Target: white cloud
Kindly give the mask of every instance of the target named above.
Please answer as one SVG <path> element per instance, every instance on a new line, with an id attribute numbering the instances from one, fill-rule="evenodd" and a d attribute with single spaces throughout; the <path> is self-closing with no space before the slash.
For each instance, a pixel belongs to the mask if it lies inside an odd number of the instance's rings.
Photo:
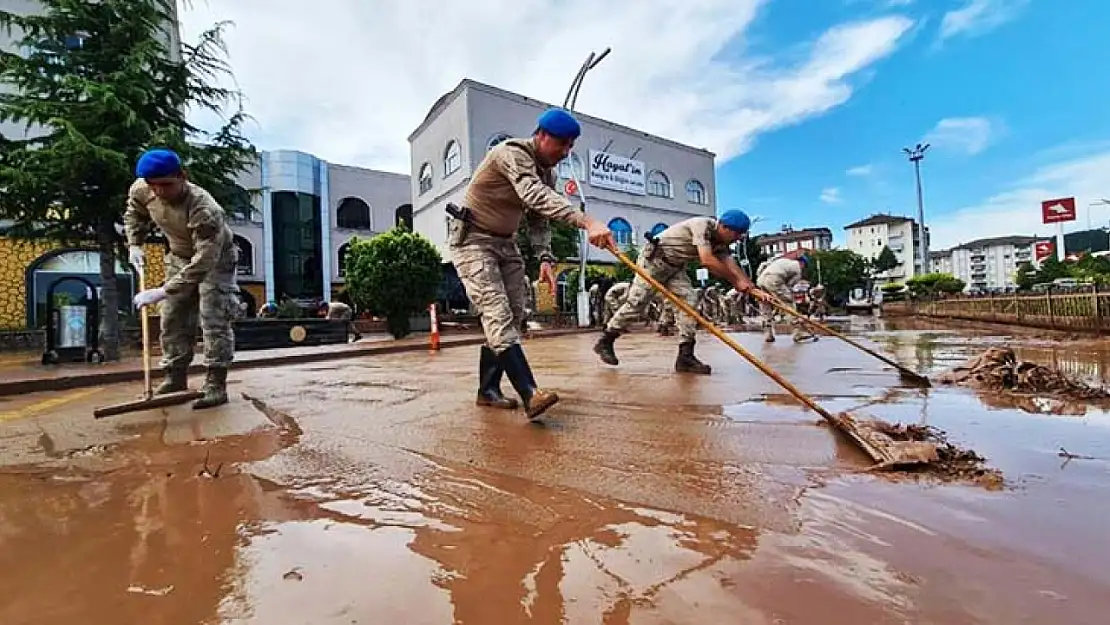
<path id="1" fill-rule="evenodd" d="M 1030 0 L 968 0 L 961 8 L 947 12 L 942 19 L 939 36 L 941 40 L 960 35 L 971 37 L 985 34 L 1014 19 L 1028 6 Z"/>
<path id="2" fill-rule="evenodd" d="M 721 162 L 749 150 L 757 135 L 819 115 L 847 101 L 853 93 L 852 78 L 893 52 L 914 21 L 898 15 L 836 25 L 807 45 L 807 56 L 800 61 L 744 55 L 743 38 L 765 0 L 638 0 L 599 11 L 593 0 L 478 0 L 467 2 L 332 0 L 314 3 L 301 0 L 245 0 L 218 2 L 209 0 L 181 13 L 187 42 L 200 30 L 221 19 L 236 23 L 226 36 L 237 81 L 250 99 L 247 106 L 262 128 L 250 135 L 264 148 L 291 147 L 309 151 L 328 160 L 407 172 L 409 168 L 408 134 L 416 128 L 436 99 L 467 77 L 558 104 L 587 52 L 612 47 L 612 53 L 586 78 L 577 107 L 582 111 L 717 152 Z M 787 41 L 776 49 L 796 49 L 797 41 Z"/>
<path id="3" fill-rule="evenodd" d="M 995 129 L 990 120 L 982 117 L 969 117 L 965 118 L 948 118 L 940 120 L 936 125 L 924 138 L 922 142 L 931 144 L 934 148 L 956 150 L 971 155 L 978 154 L 988 147 L 994 137 Z"/>
<path id="4" fill-rule="evenodd" d="M 1077 221 L 1065 224 L 1065 231 L 1087 229 L 1087 210 L 1091 210 L 1091 226 L 1098 227 L 1110 223 L 1110 211 L 1108 207 L 1088 206 L 1093 202 L 1110 196 L 1110 149 L 1085 156 L 1045 166 L 1011 184 L 1009 188 L 976 204 L 961 208 L 951 213 L 929 217 L 928 192 L 926 188 L 926 219 L 931 231 L 933 249 L 944 249 L 977 238 L 1012 235 L 1053 235 L 1056 230 L 1055 225 L 1042 225 L 1040 207 L 1042 201 L 1063 197 L 1076 197 Z"/>
<path id="5" fill-rule="evenodd" d="M 822 190 L 820 196 L 820 201 L 829 204 L 838 204 L 842 202 L 842 199 L 840 193 L 840 189 L 835 187 L 829 187 Z"/>
<path id="6" fill-rule="evenodd" d="M 860 177 L 872 175 L 874 168 L 872 164 L 868 164 L 850 168 L 845 172 L 849 176 L 856 176 Z"/>

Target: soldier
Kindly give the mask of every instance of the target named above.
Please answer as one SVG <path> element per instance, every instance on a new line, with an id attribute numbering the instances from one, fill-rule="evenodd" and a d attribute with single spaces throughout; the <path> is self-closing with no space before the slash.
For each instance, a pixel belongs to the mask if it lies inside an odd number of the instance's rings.
<path id="1" fill-rule="evenodd" d="M 347 335 L 354 335 L 350 342 L 356 342 L 361 340 L 362 336 L 355 325 L 353 321 L 354 314 L 352 308 L 344 302 L 336 301 L 332 302 L 321 302 L 318 309 L 318 314 L 325 319 L 346 321 L 347 331 Z"/>
<path id="2" fill-rule="evenodd" d="M 611 286 L 604 298 L 605 305 L 604 316 L 604 322 L 607 323 L 611 319 L 613 315 L 627 299 L 629 290 L 631 283 L 627 282 L 619 282 Z"/>
<path id="3" fill-rule="evenodd" d="M 721 304 L 718 287 L 713 285 L 707 287 L 703 295 L 703 317 L 714 323 L 719 323 L 719 317 L 721 309 Z"/>
<path id="4" fill-rule="evenodd" d="M 588 297 L 590 313 L 590 326 L 599 326 L 602 322 L 602 298 L 599 284 L 596 282 L 588 288 Z"/>
<path id="5" fill-rule="evenodd" d="M 741 293 L 732 287 L 724 296 L 724 305 L 726 321 L 726 325 L 731 326 L 737 324 L 741 321 L 741 312 L 740 308 L 741 304 Z"/>
<path id="6" fill-rule="evenodd" d="M 676 323 L 676 306 L 665 298 L 661 305 L 661 310 L 657 328 L 658 333 L 662 336 L 671 336 L 675 333 Z"/>
<path id="7" fill-rule="evenodd" d="M 540 114 L 532 137 L 508 139 L 490 150 L 474 173 L 465 194 L 465 205 L 450 222 L 449 243 L 452 257 L 467 294 L 480 314 L 486 341 L 480 360 L 477 404 L 515 410 L 517 401 L 504 397 L 500 389 L 501 375 L 507 374 L 531 421 L 559 401 L 556 393 L 539 388 L 520 344 L 520 323 L 525 307 L 524 277 L 525 267 L 514 237 L 522 218 L 527 218 L 529 239 L 541 262 L 540 277 L 555 291 L 554 260 L 548 219 L 555 219 L 585 229 L 592 244 L 604 249 L 616 245 L 608 226 L 581 211 L 554 190 L 554 167 L 567 157 L 581 131 L 578 121 L 566 110 L 555 108 Z"/>
<path id="8" fill-rule="evenodd" d="M 802 279 L 805 267 L 808 263 L 808 257 L 804 248 L 791 251 L 765 263 L 760 269 L 757 279 L 758 286 L 779 301 L 783 306 L 795 308 L 792 287 Z M 769 299 L 765 299 L 761 304 L 760 308 L 765 334 L 765 342 L 775 342 L 773 323 L 776 312 Z M 791 323 L 793 327 L 793 341 L 798 342 L 816 338 L 806 331 L 797 318 L 792 318 Z"/>
<path id="9" fill-rule="evenodd" d="M 684 299 L 692 306 L 696 306 L 697 301 L 685 269 L 688 263 L 698 261 L 712 273 L 730 282 L 734 287 L 743 292 L 753 292 L 753 284 L 730 255 L 729 246 L 747 234 L 751 221 L 743 211 L 729 210 L 716 219 L 708 217 L 694 217 L 670 226 L 645 246 L 639 257 L 638 265 L 677 297 Z M 651 286 L 638 276 L 633 282 L 626 302 L 609 321 L 604 333 L 593 349 L 606 364 L 615 365 L 619 363 L 614 351 L 614 342 L 640 314 L 651 298 Z M 675 371 L 710 374 L 711 368 L 698 360 L 694 353 L 697 329 L 695 320 L 680 311 L 679 323 L 680 335 L 679 351 L 675 363 Z"/>
<path id="10" fill-rule="evenodd" d="M 824 320 L 828 313 L 828 305 L 826 301 L 826 290 L 824 285 L 819 284 L 810 289 L 808 294 L 811 304 L 809 313 L 811 317 L 815 317 L 820 320 Z"/>
<path id="11" fill-rule="evenodd" d="M 167 375 L 155 394 L 187 390 L 187 371 L 194 357 L 195 336 L 198 317 L 203 339 L 207 373 L 201 396 L 193 405 L 197 410 L 227 403 L 226 379 L 234 354 L 231 305 L 238 253 L 224 210 L 206 190 L 190 182 L 177 153 L 163 149 L 152 149 L 141 155 L 136 167 L 137 180 L 130 186 L 124 220 L 131 264 L 141 271 L 145 270 L 144 243 L 152 225 L 158 227 L 168 240 L 169 251 L 165 259 L 166 280 L 161 287 L 145 289 L 134 297 L 136 307 L 157 305 L 161 301 L 161 330 L 162 366 Z"/>

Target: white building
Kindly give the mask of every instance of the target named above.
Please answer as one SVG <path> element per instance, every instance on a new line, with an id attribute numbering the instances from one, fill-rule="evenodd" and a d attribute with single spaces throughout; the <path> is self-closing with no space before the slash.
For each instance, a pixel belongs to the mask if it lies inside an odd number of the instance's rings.
<path id="1" fill-rule="evenodd" d="M 559 166 L 559 189 L 570 178 L 572 162 L 591 214 L 610 225 L 620 245 L 641 244 L 644 232 L 657 232 L 674 223 L 695 216 L 712 216 L 716 214 L 714 154 L 703 149 L 687 146 L 588 115 L 575 114 L 584 129 L 571 157 Z M 448 262 L 446 203 L 461 204 L 472 173 L 492 146 L 510 137 L 528 137 L 534 131 L 536 119 L 549 104 L 465 78 L 455 89 L 438 99 L 420 125 L 410 136 L 414 228 L 433 242 Z M 604 171 L 605 160 L 627 166 L 619 180 Z M 591 247 L 590 261 L 611 262 L 617 260 L 608 253 Z"/>
<path id="2" fill-rule="evenodd" d="M 784 224 L 780 232 L 758 236 L 758 244 L 763 254 L 770 258 L 801 248 L 816 250 L 827 250 L 832 248 L 832 233 L 829 228 L 823 227 L 796 229 Z"/>
<path id="3" fill-rule="evenodd" d="M 898 266 L 889 271 L 876 275 L 877 279 L 888 283 L 901 282 L 927 271 L 928 267 L 922 267 L 919 257 L 920 240 L 916 221 L 906 217 L 884 214 L 877 214 L 844 227 L 847 232 L 847 248 L 852 251 L 868 259 L 876 259 L 885 247 L 889 247 L 899 262 Z M 929 233 L 927 226 L 925 232 L 925 245 L 927 250 Z"/>
<path id="4" fill-rule="evenodd" d="M 256 191 L 255 197 L 244 197 L 241 205 L 224 207 L 232 214 L 232 227 L 240 252 L 238 282 L 258 306 L 268 301 L 278 301 L 285 297 L 301 300 L 334 299 L 344 283 L 344 263 L 347 246 L 354 237 L 369 238 L 402 222 L 412 229 L 409 176 L 329 163 L 309 154 L 297 151 L 262 151 L 259 164 L 240 175 L 239 182 L 244 189 Z"/>
<path id="5" fill-rule="evenodd" d="M 1032 262 L 1034 257 L 1034 245 L 1039 238 L 1031 236 L 1006 236 L 975 240 L 955 247 L 945 252 L 940 252 L 933 260 L 933 271 L 949 273 L 960 279 L 966 283 L 965 290 L 971 292 L 993 291 L 1016 288 L 1014 277 L 1019 263 Z"/>

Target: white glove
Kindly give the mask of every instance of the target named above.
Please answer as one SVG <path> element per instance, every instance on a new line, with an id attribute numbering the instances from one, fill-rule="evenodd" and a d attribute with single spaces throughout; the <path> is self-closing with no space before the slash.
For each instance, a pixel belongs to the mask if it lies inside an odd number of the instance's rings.
<path id="1" fill-rule="evenodd" d="M 161 287 L 144 290 L 137 294 L 134 299 L 134 305 L 138 308 L 145 306 L 152 306 L 166 299 L 166 291 Z"/>
<path id="2" fill-rule="evenodd" d="M 135 267 L 142 270 L 145 266 L 145 250 L 140 246 L 129 246 L 129 262 Z"/>

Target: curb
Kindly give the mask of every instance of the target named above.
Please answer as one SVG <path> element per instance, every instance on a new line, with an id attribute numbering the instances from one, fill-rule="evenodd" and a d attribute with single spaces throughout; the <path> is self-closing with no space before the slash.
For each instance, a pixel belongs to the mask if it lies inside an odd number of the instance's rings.
<path id="1" fill-rule="evenodd" d="M 143 368 L 104 372 L 87 372 L 55 378 L 37 378 L 0 383 L 0 397 L 47 391 L 68 390 L 123 382 L 140 381 L 144 379 Z M 347 358 L 424 351 L 428 351 L 428 344 L 422 342 L 397 345 L 376 345 L 340 351 L 323 351 L 319 353 L 294 354 L 264 359 L 233 362 L 230 370 L 242 370 L 343 359 Z M 529 340 L 552 338 L 569 335 L 596 332 L 596 328 L 568 328 L 535 332 Z M 440 349 L 485 344 L 485 336 L 480 335 L 441 342 Z M 188 370 L 191 375 L 205 372 L 204 364 L 192 364 Z M 163 378 L 161 371 L 153 370 L 152 380 Z"/>

